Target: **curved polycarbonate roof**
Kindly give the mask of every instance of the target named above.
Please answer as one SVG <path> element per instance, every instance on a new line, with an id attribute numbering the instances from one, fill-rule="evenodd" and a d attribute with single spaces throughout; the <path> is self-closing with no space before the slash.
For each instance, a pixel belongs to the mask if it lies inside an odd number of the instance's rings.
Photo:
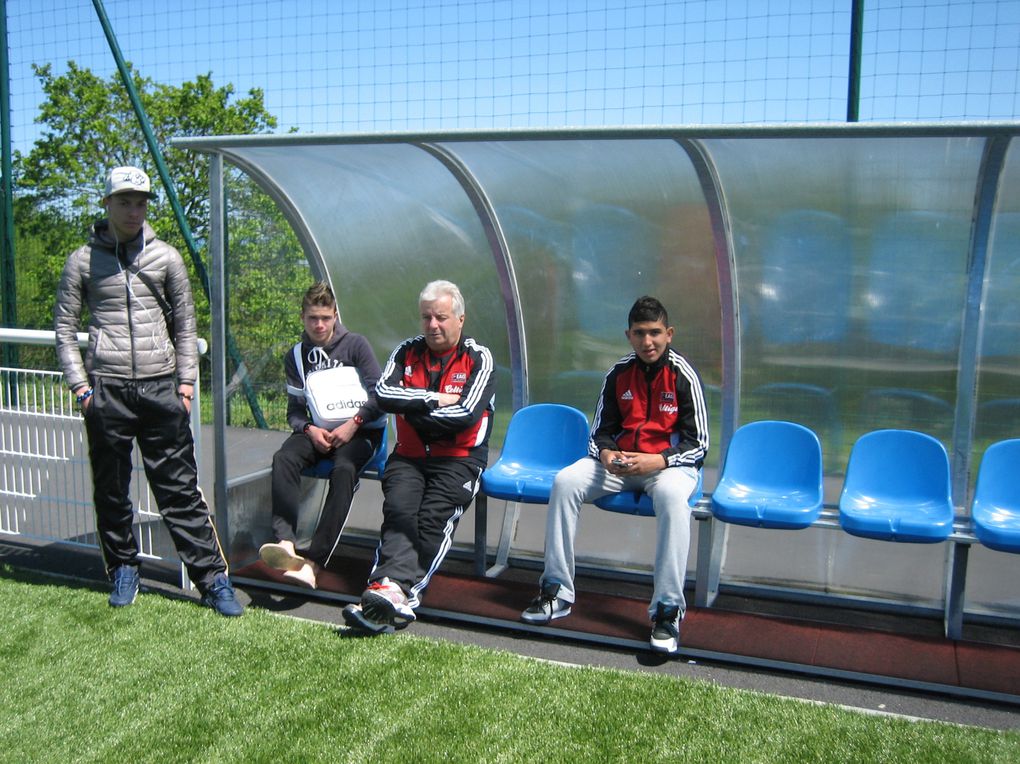
<path id="1" fill-rule="evenodd" d="M 931 431 L 960 453 L 969 452 L 981 403 L 1018 396 L 1012 371 L 1020 341 L 1020 321 L 1012 297 L 1020 286 L 1017 234 L 1020 208 L 1015 123 L 825 125 L 439 133 L 435 134 L 237 136 L 179 139 L 178 146 L 217 154 L 253 177 L 287 213 L 314 271 L 331 279 L 343 309 L 383 352 L 409 333 L 408 309 L 424 282 L 445 277 L 460 284 L 468 302 L 469 331 L 495 350 L 512 407 L 552 399 L 590 409 L 606 367 L 626 349 L 622 333 L 630 303 L 643 293 L 655 294 L 670 308 L 677 333 L 675 344 L 698 367 L 711 394 L 718 432 L 725 438 L 740 421 L 782 414 L 789 405 L 808 410 L 835 455 L 859 433 L 889 423 Z"/>

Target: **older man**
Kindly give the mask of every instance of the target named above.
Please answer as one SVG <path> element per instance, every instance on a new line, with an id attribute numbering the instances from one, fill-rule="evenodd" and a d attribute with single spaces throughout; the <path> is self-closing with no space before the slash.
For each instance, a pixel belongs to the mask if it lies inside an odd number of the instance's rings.
<path id="1" fill-rule="evenodd" d="M 391 354 L 376 389 L 378 404 L 385 411 L 396 413 L 397 446 L 387 462 L 382 481 L 384 497 L 382 525 L 375 563 L 360 603 L 344 608 L 346 623 L 370 634 L 391 631 L 412 622 L 424 591 L 448 551 L 457 523 L 478 490 L 480 476 L 487 463 L 494 394 L 493 359 L 488 349 L 462 333 L 465 320 L 464 300 L 457 286 L 447 281 L 430 282 L 418 297 L 422 333 L 401 343 Z"/>

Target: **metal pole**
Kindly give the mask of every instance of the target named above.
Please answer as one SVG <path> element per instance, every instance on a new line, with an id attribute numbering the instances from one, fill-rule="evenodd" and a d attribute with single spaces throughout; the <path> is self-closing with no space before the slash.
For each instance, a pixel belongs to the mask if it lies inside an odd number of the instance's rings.
<path id="1" fill-rule="evenodd" d="M 160 148 L 153 132 L 147 115 L 105 11 L 102 0 L 92 0 L 105 34 L 122 80 L 144 136 L 147 146 L 156 166 L 179 227 L 184 238 L 200 281 L 207 296 L 209 292 L 209 278 L 204 264 L 201 260 L 175 186 L 166 165 Z"/>
<path id="2" fill-rule="evenodd" d="M 223 308 L 225 262 L 223 256 L 224 239 L 223 234 L 224 223 L 223 162 L 221 153 L 211 155 L 209 170 L 211 227 L 209 241 L 211 262 L 213 270 L 213 288 L 210 299 L 212 342 L 212 374 L 214 466 L 214 497 L 215 519 L 228 561 L 232 546 L 230 532 L 227 499 L 226 430 L 226 408 L 228 403 L 226 395 L 226 358 L 225 347 L 226 318 Z"/>
<path id="3" fill-rule="evenodd" d="M 847 122 L 857 122 L 859 117 L 860 84 L 864 5 L 865 0 L 852 0 L 850 44 L 848 83 L 847 110 Z"/>
<path id="4" fill-rule="evenodd" d="M 154 135 L 147 114 L 141 101 L 101 0 L 92 0 L 131 103 L 144 135 L 148 149 L 152 156 L 165 189 L 180 230 L 184 238 L 197 274 L 207 298 L 211 296 L 208 273 L 201 259 L 188 222 L 176 191 L 175 185 L 166 166 L 161 149 Z M 241 380 L 247 401 L 258 426 L 263 429 L 269 429 L 250 382 L 246 374 L 241 374 Z M 226 332 L 225 343 L 231 359 L 239 370 L 243 369 L 243 364 L 231 334 Z"/>
<path id="5" fill-rule="evenodd" d="M 6 0 L 0 0 L 0 140 L 2 183 L 0 190 L 2 201 L 0 244 L 0 281 L 2 285 L 2 322 L 4 326 L 13 328 L 17 325 L 15 252 L 14 243 L 13 188 L 13 168 L 11 148 L 9 66 L 8 53 Z M 2 347 L 2 361 L 5 366 L 18 366 L 18 349 L 16 345 L 4 343 Z"/>

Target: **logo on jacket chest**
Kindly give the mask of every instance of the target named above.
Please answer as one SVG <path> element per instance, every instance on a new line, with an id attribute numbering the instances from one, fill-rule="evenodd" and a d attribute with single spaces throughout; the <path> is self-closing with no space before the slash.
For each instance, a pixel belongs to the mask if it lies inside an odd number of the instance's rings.
<path id="1" fill-rule="evenodd" d="M 670 391 L 664 391 L 660 393 L 659 399 L 658 410 L 663 413 L 674 414 L 678 412 L 678 406 L 676 402 L 676 397 L 674 392 Z"/>
<path id="2" fill-rule="evenodd" d="M 450 375 L 450 380 L 443 386 L 443 393 L 460 394 L 463 390 L 464 386 L 467 381 L 467 373 L 463 372 L 455 372 Z"/>

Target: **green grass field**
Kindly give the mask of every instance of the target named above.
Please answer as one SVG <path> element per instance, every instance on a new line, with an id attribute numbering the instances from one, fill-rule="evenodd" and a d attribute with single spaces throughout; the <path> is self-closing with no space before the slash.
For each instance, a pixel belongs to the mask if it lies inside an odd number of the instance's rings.
<path id="1" fill-rule="evenodd" d="M 242 619 L 225 619 L 190 602 L 143 592 L 134 606 L 120 610 L 108 608 L 104 590 L 0 568 L 0 762 L 439 762 L 605 761 L 648 762 L 1015 762 L 1020 760 L 1020 734 L 877 716 L 668 677 L 554 665 L 505 653 L 423 639 L 410 633 L 371 639 L 353 637 L 338 627 L 294 620 L 251 608 Z"/>

